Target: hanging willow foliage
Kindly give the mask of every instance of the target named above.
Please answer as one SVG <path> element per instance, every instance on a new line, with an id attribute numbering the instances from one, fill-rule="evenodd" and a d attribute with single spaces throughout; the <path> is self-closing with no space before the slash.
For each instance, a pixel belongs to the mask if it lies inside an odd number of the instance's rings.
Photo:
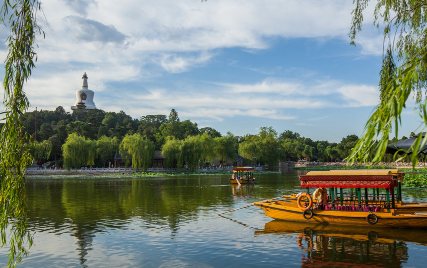
<path id="1" fill-rule="evenodd" d="M 178 161 L 180 153 L 180 149 L 182 141 L 170 136 L 171 137 L 168 137 L 165 143 L 162 147 L 162 155 L 165 159 L 165 167 L 170 168 L 170 169 L 174 168 Z"/>
<path id="2" fill-rule="evenodd" d="M 101 160 L 103 163 L 104 168 L 107 160 L 112 158 L 114 154 L 118 149 L 118 141 L 117 137 L 109 137 L 103 136 L 97 140 L 96 143 L 96 151 L 97 155 Z"/>
<path id="3" fill-rule="evenodd" d="M 52 152 L 53 145 L 51 141 L 49 140 L 45 140 L 41 142 L 39 142 L 35 141 L 32 146 L 31 151 L 32 156 L 36 159 L 40 159 L 42 158 L 49 159 Z"/>
<path id="4" fill-rule="evenodd" d="M 93 165 L 95 160 L 96 154 L 96 142 L 85 138 L 75 133 L 71 133 L 68 137 L 66 141 L 62 147 L 65 167 L 69 170 L 72 168 L 81 168 L 82 166 Z"/>
<path id="5" fill-rule="evenodd" d="M 37 32 L 44 34 L 37 25 L 36 18 L 36 12 L 41 8 L 38 0 L 5 0 L 1 9 L 0 20 L 10 28 L 10 34 L 6 41 L 8 46 L 8 53 L 5 62 L 4 95 L 3 103 L 5 108 L 3 120 L 5 122 L 0 135 L 0 174 L 1 178 L 0 193 L 0 214 L 1 246 L 6 244 L 6 233 L 9 232 L 9 257 L 8 266 L 11 267 L 20 262 L 23 256 L 28 254 L 24 244 L 32 245 L 32 238 L 27 229 L 27 200 L 25 188 L 25 175 L 27 166 L 32 162 L 28 144 L 29 138 L 19 119 L 29 107 L 29 102 L 23 89 L 24 84 L 31 75 L 31 70 L 35 67 L 36 55 L 34 50 L 35 44 L 35 36 Z"/>
<path id="6" fill-rule="evenodd" d="M 401 66 L 398 68 L 394 79 L 388 83 L 387 87 L 383 90 L 380 104 L 375 108 L 374 112 L 367 123 L 364 132 L 349 157 L 349 161 L 360 161 L 365 162 L 373 156 L 372 163 L 380 162 L 383 158 L 389 142 L 389 136 L 392 131 L 392 127 L 394 127 L 395 136 L 398 137 L 398 130 L 401 123 L 401 113 L 406 106 L 406 102 L 413 91 L 419 78 L 418 74 L 419 68 L 422 68 L 423 62 L 427 60 L 427 54 L 424 47 L 419 53 L 410 58 L 405 59 Z M 409 153 L 413 154 L 411 156 L 412 165 L 416 166 L 418 162 L 418 154 L 427 142 L 427 135 L 424 139 L 422 133 L 427 125 L 427 116 L 426 103 L 419 103 L 419 115 L 423 122 L 420 126 L 421 130 L 411 149 L 407 151 L 405 155 L 396 160 L 398 161 L 404 158 Z"/>
<path id="7" fill-rule="evenodd" d="M 379 105 L 375 108 L 365 127 L 363 134 L 348 158 L 350 162 L 357 161 L 371 161 L 375 163 L 381 161 L 384 157 L 389 141 L 390 134 L 394 132 L 396 140 L 401 122 L 401 114 L 411 93 L 414 94 L 417 107 L 422 122 L 418 130 L 419 134 L 411 149 L 405 152 L 403 156 L 397 159 L 397 152 L 394 157 L 396 161 L 407 157 L 410 152 L 413 167 L 418 163 L 418 155 L 426 142 L 426 138 L 423 139 L 423 131 L 427 126 L 426 99 L 424 92 L 427 86 L 427 1 L 423 0 L 415 0 L 389 1 L 377 0 L 374 12 L 374 22 L 378 27 L 384 23 L 384 46 L 387 50 L 380 75 L 380 88 L 381 92 Z M 355 8 L 352 13 L 353 19 L 349 35 L 353 44 L 357 33 L 361 30 L 362 26 L 364 11 L 367 7 L 370 0 L 354 0 Z M 397 69 L 394 64 L 393 53 L 395 50 L 397 62 L 401 64 Z"/>
<path id="8" fill-rule="evenodd" d="M 190 170 L 194 171 L 198 168 L 199 162 L 201 158 L 204 151 L 204 149 L 203 145 L 198 136 L 189 136 L 181 143 L 179 156 L 178 161 L 179 166 L 182 166 L 184 163 Z"/>
<path id="9" fill-rule="evenodd" d="M 126 135 L 122 141 L 120 145 L 120 154 L 122 155 L 129 154 L 132 158 L 132 167 L 136 169 L 142 168 L 145 173 L 150 166 L 155 152 L 155 147 L 154 143 L 150 140 L 138 134 L 131 135 Z"/>

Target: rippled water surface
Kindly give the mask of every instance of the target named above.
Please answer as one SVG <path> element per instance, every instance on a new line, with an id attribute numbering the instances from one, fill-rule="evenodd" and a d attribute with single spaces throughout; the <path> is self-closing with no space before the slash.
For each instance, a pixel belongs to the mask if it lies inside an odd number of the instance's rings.
<path id="1" fill-rule="evenodd" d="M 29 225 L 34 234 L 35 245 L 30 249 L 30 255 L 24 259 L 20 267 L 261 267 L 315 267 L 334 266 L 423 267 L 427 250 L 427 230 L 402 230 L 353 228 L 334 226 L 319 226 L 275 221 L 265 216 L 262 210 L 254 206 L 217 216 L 218 213 L 241 207 L 248 203 L 298 191 L 298 180 L 296 172 L 277 174 L 262 174 L 257 176 L 257 184 L 239 187 L 229 185 L 228 176 L 208 175 L 198 176 L 127 179 L 28 179 L 29 215 Z M 405 190 L 405 201 L 427 201 L 425 192 L 418 190 Z M 7 247 L 0 250 L 0 263 L 7 264 Z"/>

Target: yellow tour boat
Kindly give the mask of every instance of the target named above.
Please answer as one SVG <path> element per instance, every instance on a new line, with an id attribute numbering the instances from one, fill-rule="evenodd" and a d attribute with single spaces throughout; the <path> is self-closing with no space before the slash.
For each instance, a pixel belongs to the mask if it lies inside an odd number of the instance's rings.
<path id="1" fill-rule="evenodd" d="M 231 179 L 230 177 L 230 182 L 233 184 L 248 184 L 255 183 L 255 179 L 253 175 L 254 169 L 253 167 L 237 167 L 233 169 L 233 174 Z"/>
<path id="2" fill-rule="evenodd" d="M 307 222 L 327 224 L 355 225 L 377 227 L 410 228 L 427 228 L 427 203 L 402 203 L 402 197 L 401 184 L 404 178 L 404 174 L 395 170 L 332 170 L 330 171 L 315 171 L 299 176 L 301 185 L 307 191 L 298 195 L 284 196 L 284 200 L 280 201 L 269 200 L 261 202 L 255 202 L 254 205 L 264 209 L 266 215 L 274 219 L 298 222 Z M 313 192 L 310 196 L 310 188 L 318 188 Z"/>

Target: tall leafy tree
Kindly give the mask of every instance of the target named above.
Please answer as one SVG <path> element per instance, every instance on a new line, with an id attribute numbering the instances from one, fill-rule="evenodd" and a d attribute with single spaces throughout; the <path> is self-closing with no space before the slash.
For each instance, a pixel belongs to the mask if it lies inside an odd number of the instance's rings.
<path id="1" fill-rule="evenodd" d="M 173 108 L 170 113 L 166 124 L 163 124 L 160 128 L 161 133 L 164 138 L 171 136 L 179 139 L 183 139 L 183 135 L 180 132 L 180 119 L 179 119 L 177 111 Z"/>
<path id="2" fill-rule="evenodd" d="M 136 169 L 142 168 L 145 173 L 150 166 L 155 152 L 155 146 L 153 142 L 146 138 L 138 134 L 131 135 L 126 135 L 122 141 L 120 145 L 120 152 L 123 156 L 127 152 L 132 158 L 132 167 Z"/>
<path id="3" fill-rule="evenodd" d="M 112 138 L 110 137 L 103 136 L 97 140 L 96 143 L 96 151 L 97 155 L 101 160 L 103 163 L 103 167 L 105 167 L 106 163 L 109 159 L 113 159 L 114 155 L 114 153 L 118 150 L 119 144 L 118 139 L 115 137 Z"/>
<path id="4" fill-rule="evenodd" d="M 304 149 L 302 153 L 305 158 L 309 161 L 311 160 L 314 154 L 314 149 L 313 147 L 309 145 L 305 145 Z"/>
<path id="5" fill-rule="evenodd" d="M 210 164 L 215 160 L 216 156 L 215 151 L 214 153 L 215 146 L 216 146 L 214 137 L 213 137 L 206 132 L 201 135 L 196 136 L 200 139 L 200 141 L 203 147 L 203 152 L 201 156 L 201 160 L 206 163 L 207 162 L 211 163 Z"/>
<path id="6" fill-rule="evenodd" d="M 147 116 L 142 116 L 138 122 L 138 128 L 137 132 L 142 135 L 145 136 L 151 140 L 156 143 L 156 139 L 155 134 L 159 132 L 159 129 L 161 125 L 167 123 L 167 119 L 166 115 L 145 115 Z M 158 146 L 158 144 L 155 145 Z"/>
<path id="7" fill-rule="evenodd" d="M 175 167 L 178 162 L 178 160 L 180 156 L 180 149 L 182 141 L 178 140 L 173 137 L 168 137 L 165 143 L 162 147 L 162 154 L 165 159 L 165 166 L 170 169 Z"/>
<path id="8" fill-rule="evenodd" d="M 96 142 L 79 135 L 75 133 L 71 133 L 68 137 L 66 141 L 63 145 L 62 148 L 64 160 L 64 164 L 67 169 L 75 168 L 79 168 L 83 166 L 92 165 L 94 164 L 96 153 Z"/>
<path id="9" fill-rule="evenodd" d="M 214 138 L 223 136 L 221 134 L 221 133 L 214 129 L 210 127 L 205 127 L 200 129 L 200 134 L 202 134 L 206 133 L 212 137 Z"/>
<path id="10" fill-rule="evenodd" d="M 183 164 L 187 165 L 187 166 L 190 170 L 195 171 L 199 165 L 204 149 L 203 145 L 200 139 L 196 136 L 190 136 L 185 139 L 181 144 L 180 149 L 180 153 L 178 162 L 181 167 Z"/>
<path id="11" fill-rule="evenodd" d="M 237 144 L 236 137 L 229 132 L 228 132 L 226 136 L 219 137 L 215 138 L 215 143 L 216 146 L 214 150 L 218 158 L 224 162 L 229 161 L 234 161 L 236 154 L 236 148 Z"/>
<path id="12" fill-rule="evenodd" d="M 253 161 L 254 166 L 255 164 L 256 159 L 260 159 L 261 155 L 261 154 L 258 141 L 259 137 L 257 136 L 246 136 L 248 137 L 244 137 L 244 141 L 239 144 L 238 151 L 239 155 L 240 155 L 246 159 Z"/>

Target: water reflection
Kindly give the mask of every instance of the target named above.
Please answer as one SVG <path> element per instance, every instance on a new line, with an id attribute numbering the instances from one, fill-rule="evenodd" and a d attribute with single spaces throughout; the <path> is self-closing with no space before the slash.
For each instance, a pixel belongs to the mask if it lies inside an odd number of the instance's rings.
<path id="1" fill-rule="evenodd" d="M 349 266 L 354 264 L 391 266 L 390 259 L 394 266 L 404 264 L 409 255 L 418 264 L 417 255 L 427 244 L 427 232 L 420 230 L 357 230 L 352 228 L 294 224 L 272 221 L 259 209 L 252 206 L 237 210 L 249 203 L 294 192 L 299 184 L 297 176 L 293 174 L 270 174 L 257 176 L 257 185 L 230 185 L 228 176 L 201 176 L 131 179 L 46 179 L 28 180 L 27 191 L 29 206 L 29 225 L 35 233 L 35 245 L 30 251 L 30 256 L 24 260 L 23 267 L 116 266 L 136 267 L 145 266 L 155 267 L 177 265 L 187 263 L 197 266 L 258 267 L 277 267 L 285 262 L 290 266 L 327 266 L 334 262 Z M 0 249 L 0 264 L 7 259 L 6 249 Z M 410 241 L 421 245 L 414 251 L 409 248 Z M 223 217 L 218 217 L 218 213 L 232 210 Z M 414 199 L 418 199 L 418 192 L 413 192 Z M 284 240 L 281 236 L 289 238 Z"/>
<path id="2" fill-rule="evenodd" d="M 287 235 L 297 236 L 295 243 L 297 244 L 302 254 L 302 267 L 322 267 L 329 266 L 362 267 L 366 266 L 373 267 L 401 267 L 409 259 L 407 242 L 413 242 L 422 245 L 427 245 L 427 230 L 409 230 L 357 228 L 349 226 L 341 226 L 305 224 L 274 220 L 266 223 L 264 229 L 255 231 L 255 236 L 259 236 L 264 234 Z"/>
<path id="3" fill-rule="evenodd" d="M 233 184 L 229 187 L 231 187 L 233 196 L 236 197 L 245 197 L 254 196 L 255 194 L 255 187 L 257 187 L 253 184 L 243 185 L 236 185 Z"/>

